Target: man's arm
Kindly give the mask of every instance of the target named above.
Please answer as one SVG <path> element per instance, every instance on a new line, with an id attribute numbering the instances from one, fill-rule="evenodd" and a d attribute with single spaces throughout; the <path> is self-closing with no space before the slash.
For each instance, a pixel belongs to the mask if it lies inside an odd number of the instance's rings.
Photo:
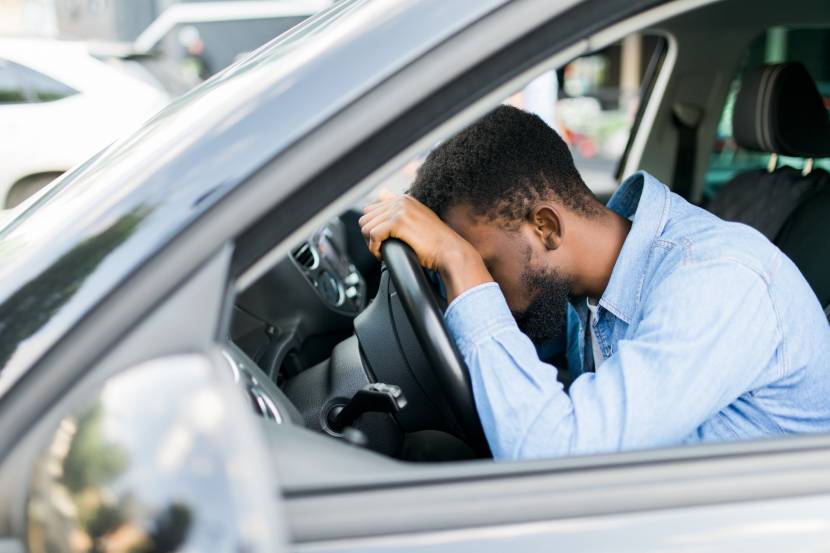
<path id="1" fill-rule="evenodd" d="M 422 267 L 439 273 L 445 286 L 448 301 L 451 301 L 466 290 L 483 283 L 492 282 L 493 279 L 475 248 L 441 220 L 435 213 L 409 195 L 397 196 L 384 190 L 377 201 L 367 206 L 359 222 L 370 252 L 379 259 L 381 243 L 388 238 L 397 238 L 407 243 L 415 252 Z"/>
<path id="2" fill-rule="evenodd" d="M 703 423 L 747 391 L 766 383 L 773 375 L 763 374 L 780 342 L 780 333 L 764 281 L 752 271 L 730 260 L 682 267 L 644 295 L 644 317 L 631 339 L 619 341 L 618 351 L 604 362 L 596 373 L 585 373 L 574 381 L 567 395 L 555 378 L 555 368 L 540 361 L 530 340 L 519 331 L 496 284 L 482 285 L 466 292 L 449 307 L 445 318 L 470 370 L 482 424 L 495 458 L 539 458 L 681 444 Z"/>

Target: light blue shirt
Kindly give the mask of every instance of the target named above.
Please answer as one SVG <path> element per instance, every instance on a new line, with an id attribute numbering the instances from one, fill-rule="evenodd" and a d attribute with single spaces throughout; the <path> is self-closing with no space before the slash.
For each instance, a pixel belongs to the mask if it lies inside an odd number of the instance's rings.
<path id="1" fill-rule="evenodd" d="M 758 232 L 745 225 L 726 222 L 689 203 L 648 174 L 640 172 L 627 179 L 609 202 L 610 208 L 633 222 L 591 325 L 604 359 L 595 372 L 583 370 L 595 365 L 585 357 L 586 301 L 576 301 L 569 321 L 570 369 L 577 376 L 567 393 L 556 379 L 556 368 L 540 360 L 532 342 L 518 329 L 498 285 L 492 282 L 472 288 L 455 299 L 445 313 L 446 323 L 469 368 L 478 412 L 495 459 L 540 458 L 678 445 L 685 443 L 746 439 L 830 430 L 830 327 L 815 295 L 794 264 Z"/>

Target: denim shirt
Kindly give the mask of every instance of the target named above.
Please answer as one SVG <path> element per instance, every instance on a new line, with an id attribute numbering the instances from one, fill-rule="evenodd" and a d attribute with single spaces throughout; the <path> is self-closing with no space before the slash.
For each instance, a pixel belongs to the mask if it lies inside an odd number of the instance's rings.
<path id="1" fill-rule="evenodd" d="M 761 234 L 746 225 L 726 222 L 684 200 L 647 173 L 639 172 L 626 180 L 609 202 L 609 208 L 633 221 L 592 324 L 604 360 L 595 372 L 584 370 L 594 364 L 584 358 L 587 310 L 583 301 L 575 301 L 569 323 L 569 369 L 577 375 L 567 393 L 556 379 L 556 368 L 540 360 L 533 343 L 519 330 L 496 283 L 482 284 L 463 293 L 452 302 L 445 314 L 446 324 L 469 368 L 476 405 L 494 457 L 502 459 L 553 457 L 830 430 L 830 328 L 817 298 L 794 264 Z"/>

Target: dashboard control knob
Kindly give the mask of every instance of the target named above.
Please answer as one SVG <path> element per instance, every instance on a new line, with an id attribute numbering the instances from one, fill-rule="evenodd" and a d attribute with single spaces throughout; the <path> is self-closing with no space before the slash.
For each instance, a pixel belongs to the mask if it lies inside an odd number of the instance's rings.
<path id="1" fill-rule="evenodd" d="M 317 286 L 325 300 L 332 305 L 339 306 L 343 303 L 342 289 L 335 276 L 325 269 L 318 277 Z"/>

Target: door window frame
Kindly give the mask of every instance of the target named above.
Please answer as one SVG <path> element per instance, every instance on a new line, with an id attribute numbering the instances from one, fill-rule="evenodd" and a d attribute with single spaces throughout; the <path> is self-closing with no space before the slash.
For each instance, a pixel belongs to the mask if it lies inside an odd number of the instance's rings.
<path id="1" fill-rule="evenodd" d="M 474 121 L 531 79 L 574 58 L 607 45 L 632 32 L 639 31 L 663 19 L 713 3 L 702 1 L 680 5 L 676 3 L 661 6 L 586 37 L 574 32 L 570 41 L 547 48 L 541 47 L 539 36 L 532 33 L 494 55 L 425 99 L 353 149 L 252 225 L 238 240 L 231 272 L 235 291 L 244 290 L 287 253 L 293 243 L 335 215 L 378 184 L 417 153 Z M 325 508 L 325 501 L 334 500 L 339 513 L 346 504 L 335 501 L 348 497 L 359 503 L 376 494 L 413 494 L 414 488 L 460 481 L 498 486 L 514 479 L 575 477 L 603 470 L 640 472 L 665 467 L 668 472 L 682 466 L 707 466 L 719 479 L 718 464 L 734 458 L 744 472 L 752 464 L 768 461 L 777 478 L 787 478 L 787 484 L 768 488 L 769 497 L 789 496 L 797 489 L 790 477 L 794 477 L 792 467 L 809 451 L 825 456 L 830 450 L 830 435 L 792 437 L 776 440 L 730 443 L 672 449 L 653 449 L 639 452 L 508 463 L 473 463 L 405 475 L 359 484 L 330 485 L 312 490 L 294 489 L 284 492 L 291 511 L 292 505 L 302 505 L 302 511 Z M 642 113 L 625 165 L 637 164 L 666 90 L 677 55 L 677 44 L 668 34 L 668 49 Z M 733 489 L 723 501 L 760 497 L 763 479 L 756 479 L 739 492 Z M 703 501 L 690 490 L 690 495 L 672 500 L 671 505 L 695 505 Z M 512 55 L 514 60 L 528 60 L 525 64 L 513 63 L 513 73 L 500 72 Z M 613 496 L 605 495 L 591 506 L 595 512 Z M 558 18 L 542 28 L 549 33 L 562 20 Z M 386 161 L 378 164 L 369 160 L 366 151 Z M 341 182 L 358 182 L 344 194 Z M 266 244 L 256 239 L 265 233 L 272 238 Z M 636 508 L 663 508 L 654 502 L 650 507 L 640 504 Z M 312 207 L 307 200 L 311 195 L 319 201 Z M 789 459 L 785 468 L 778 463 L 785 455 Z M 596 491 L 595 485 L 587 485 L 584 491 Z M 282 236 L 276 246 L 274 236 Z M 820 487 L 808 484 L 810 491 Z M 647 476 L 643 483 L 653 481 Z"/>
<path id="2" fill-rule="evenodd" d="M 304 543 L 343 538 L 336 532 L 366 532 L 367 536 L 427 531 L 427 527 L 405 529 L 395 525 L 403 519 L 421 521 L 424 498 L 440 497 L 435 510 L 442 516 L 457 510 L 464 498 L 476 493 L 490 494 L 521 484 L 528 485 L 527 495 L 517 500 L 520 504 L 542 489 L 542 482 L 551 482 L 550 493 L 586 494 L 581 513 L 550 502 L 534 515 L 540 520 L 613 513 L 810 494 L 830 493 L 830 485 L 815 484 L 816 459 L 830 457 L 830 435 L 812 435 L 760 441 L 726 443 L 595 456 L 505 463 L 473 462 L 393 474 L 386 478 L 376 475 L 370 482 L 323 486 L 313 489 L 290 489 L 290 483 L 281 483 L 291 528 Z M 422 150 L 470 124 L 535 76 L 667 18 L 712 3 L 702 1 L 661 6 L 588 36 L 571 35 L 572 41 L 548 49 L 540 48 L 535 36 L 507 47 L 431 95 L 353 149 L 256 222 L 238 240 L 231 272 L 235 291 L 244 290 L 287 253 L 294 242 L 340 212 Z M 623 166 L 637 165 L 663 99 L 677 56 L 676 40 L 667 34 L 668 48 L 640 117 L 640 124 L 632 129 L 632 147 Z M 626 490 L 610 486 L 598 492 L 596 475 L 608 474 L 608 482 L 629 475 L 643 478 Z M 343 514 L 360 509 L 368 526 L 325 528 Z M 518 59 L 530 60 L 505 77 L 497 68 L 504 66 L 508 51 Z M 717 498 L 710 492 L 726 477 L 737 478 L 742 474 L 748 476 L 740 486 L 725 487 Z M 366 505 L 377 505 L 374 515 L 394 514 L 387 527 L 366 512 Z M 493 524 L 514 524 L 527 518 L 488 520 Z M 381 164 L 367 160 L 366 151 L 385 161 Z M 613 499 L 630 498 L 639 493 L 637 501 L 624 504 Z M 342 193 L 341 182 L 359 183 Z M 257 235 L 270 235 L 270 243 L 257 242 Z M 312 208 L 307 200 L 310 195 L 319 200 Z M 441 495 L 444 488 L 454 490 L 452 495 Z M 684 471 L 691 480 L 679 481 Z M 273 236 L 282 236 L 275 246 Z M 440 119 L 440 124 L 423 123 Z M 482 524 L 481 517 L 470 524 Z M 455 520 L 458 528 L 466 524 Z"/>

